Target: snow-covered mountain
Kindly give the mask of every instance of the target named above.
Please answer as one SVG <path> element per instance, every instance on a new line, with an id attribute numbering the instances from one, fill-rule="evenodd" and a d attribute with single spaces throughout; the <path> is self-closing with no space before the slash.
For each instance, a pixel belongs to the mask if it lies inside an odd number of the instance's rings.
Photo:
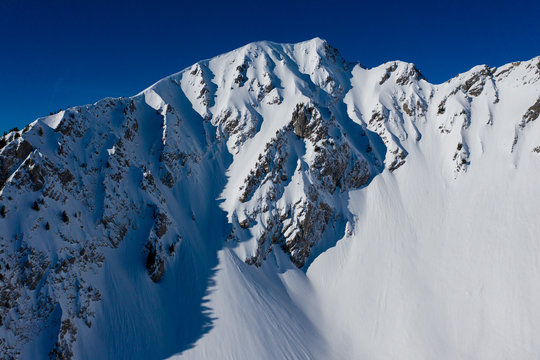
<path id="1" fill-rule="evenodd" d="M 254 43 L 193 66 L 161 80 L 134 97 L 104 99 L 92 105 L 74 107 L 41 119 L 0 139 L 0 352 L 4 358 L 151 359 L 173 358 L 202 359 L 536 359 L 540 354 L 540 188 L 540 57 L 495 68 L 480 65 L 440 85 L 430 84 L 412 64 L 396 61 L 370 69 L 344 60 L 328 43 L 318 38 L 298 44 Z"/>

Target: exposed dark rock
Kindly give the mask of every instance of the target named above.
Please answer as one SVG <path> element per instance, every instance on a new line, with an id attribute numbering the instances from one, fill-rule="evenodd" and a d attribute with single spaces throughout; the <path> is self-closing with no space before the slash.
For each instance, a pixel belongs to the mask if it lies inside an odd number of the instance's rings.
<path id="1" fill-rule="evenodd" d="M 66 212 L 67 211 L 62 211 L 61 216 L 62 221 L 65 223 L 69 223 L 69 217 Z"/>
<path id="2" fill-rule="evenodd" d="M 486 79 L 491 76 L 491 72 L 488 67 L 484 67 L 482 70 L 474 74 L 466 81 L 464 85 L 462 85 L 462 89 L 464 92 L 476 97 L 480 95 L 483 90 L 485 85 Z"/>
<path id="3" fill-rule="evenodd" d="M 237 74 L 234 80 L 235 84 L 236 84 L 240 87 L 242 87 L 247 80 L 246 72 L 247 68 L 247 64 L 245 63 L 243 63 L 243 64 L 236 67 Z"/>
<path id="4" fill-rule="evenodd" d="M 160 253 L 156 243 L 149 242 L 146 246 L 148 252 L 146 262 L 146 268 L 149 274 L 152 281 L 156 283 L 160 281 L 163 276 L 165 272 L 165 266 L 164 261 Z"/>
<path id="5" fill-rule="evenodd" d="M 385 73 L 379 82 L 379 85 L 381 85 L 385 83 L 390 77 L 392 73 L 393 72 L 397 69 L 397 65 L 395 64 L 392 65 L 386 68 Z"/>
<path id="6" fill-rule="evenodd" d="M 170 221 L 165 213 L 161 212 L 158 212 L 155 216 L 155 225 L 154 223 L 155 228 L 155 232 L 157 237 L 160 238 L 167 232 L 168 226 L 170 223 Z"/>
<path id="7" fill-rule="evenodd" d="M 439 104 L 437 114 L 444 114 L 446 109 L 445 110 L 446 102 L 446 98 Z"/>
<path id="8" fill-rule="evenodd" d="M 402 107 L 406 114 L 410 116 L 413 116 L 413 112 L 412 111 L 406 103 L 403 103 Z"/>
<path id="9" fill-rule="evenodd" d="M 396 79 L 396 84 L 403 86 L 405 86 L 421 79 L 424 79 L 424 77 L 421 73 L 414 65 L 410 64 L 408 66 L 407 64 L 407 69 L 402 73 L 400 77 Z"/>
<path id="10" fill-rule="evenodd" d="M 67 169 L 65 169 L 61 172 L 60 172 L 58 176 L 60 181 L 63 184 L 61 185 L 67 186 L 69 182 L 71 182 L 74 178 L 73 174 Z"/>
<path id="11" fill-rule="evenodd" d="M 389 152 L 394 155 L 395 155 L 392 160 L 390 164 L 388 165 L 388 169 L 392 172 L 399 168 L 400 167 L 405 163 L 405 153 L 400 149 L 395 149 Z"/>
<path id="12" fill-rule="evenodd" d="M 46 176 L 45 170 L 38 164 L 36 164 L 31 167 L 29 167 L 28 172 L 30 176 L 31 187 L 33 191 L 38 191 L 42 189 L 44 185 L 45 181 L 45 174 Z"/>
<path id="13" fill-rule="evenodd" d="M 249 223 L 247 219 L 245 219 L 241 221 L 240 220 L 239 224 L 241 228 L 245 229 L 249 228 Z"/>
<path id="14" fill-rule="evenodd" d="M 292 115 L 291 122 L 293 126 L 294 132 L 299 138 L 310 138 L 311 141 L 316 142 L 327 137 L 327 121 L 324 121 L 320 112 L 314 104 L 305 104 L 301 103 L 296 105 Z"/>
<path id="15" fill-rule="evenodd" d="M 24 160 L 30 153 L 33 149 L 33 147 L 30 143 L 25 140 L 23 140 L 19 145 L 17 148 L 16 154 L 16 158 L 19 160 Z"/>
<path id="16" fill-rule="evenodd" d="M 540 115 L 540 97 L 527 111 L 522 117 L 522 121 L 519 126 L 523 129 L 527 124 L 536 120 Z"/>
<path id="17" fill-rule="evenodd" d="M 5 147 L 0 155 L 0 189 L 4 186 L 12 171 L 13 171 L 23 163 L 34 149 L 32 145 L 25 140 L 21 141 L 12 141 Z M 27 162 L 25 168 L 27 169 L 33 165 L 33 162 Z M 39 172 L 39 168 L 33 171 Z"/>
<path id="18" fill-rule="evenodd" d="M 58 337 L 58 341 L 53 349 L 49 354 L 49 358 L 52 360 L 72 360 L 74 355 L 73 351 L 72 346 L 76 339 L 77 334 L 78 330 L 71 320 L 72 319 L 67 318 L 62 321 Z"/>
<path id="19" fill-rule="evenodd" d="M 170 188 L 172 188 L 174 185 L 174 178 L 172 174 L 168 171 L 166 171 L 164 176 L 160 179 L 163 184 Z"/>
<path id="20" fill-rule="evenodd" d="M 306 137 L 306 129 L 308 121 L 308 120 L 305 108 L 303 104 L 298 104 L 295 110 L 292 115 L 292 121 L 294 128 L 294 133 L 299 137 Z"/>

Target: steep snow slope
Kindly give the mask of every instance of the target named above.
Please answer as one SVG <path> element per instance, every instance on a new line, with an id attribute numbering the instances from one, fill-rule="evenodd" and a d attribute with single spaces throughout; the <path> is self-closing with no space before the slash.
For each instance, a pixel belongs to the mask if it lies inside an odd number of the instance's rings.
<path id="1" fill-rule="evenodd" d="M 395 66 L 387 63 L 378 69 L 353 69 L 352 88 L 345 98 L 351 118 L 361 123 L 366 114 L 381 112 L 386 116 L 382 125 L 367 124 L 387 139 L 387 144 L 407 153 L 407 164 L 396 171 L 384 171 L 366 188 L 351 192 L 348 207 L 355 220 L 337 245 L 315 258 L 305 275 L 284 265 L 280 258 L 254 271 L 278 275 L 287 295 L 263 302 L 254 306 L 249 303 L 262 297 L 252 290 L 253 283 L 267 285 L 261 280 L 242 285 L 229 283 L 252 269 L 239 269 L 224 259 L 209 301 L 217 318 L 214 330 L 202 338 L 195 348 L 184 353 L 182 358 L 244 357 L 275 358 L 276 348 L 272 341 L 278 336 L 280 352 L 284 344 L 297 343 L 300 351 L 287 352 L 289 358 L 449 359 L 464 358 L 483 359 L 534 358 L 540 353 L 540 343 L 537 339 L 540 310 L 536 304 L 540 295 L 538 258 L 540 230 L 535 221 L 540 211 L 540 190 L 534 180 L 540 172 L 540 158 L 535 150 L 540 139 L 537 125 L 523 119 L 540 95 L 538 80 L 539 58 L 527 63 L 509 65 L 492 71 L 496 76 L 486 79 L 483 93 L 468 96 L 466 86 L 485 68 L 480 67 L 438 86 L 422 83 L 407 89 L 409 111 L 400 111 L 396 100 L 406 98 L 401 89 L 390 82 L 386 90 L 380 82 L 387 76 L 382 72 Z M 282 333 L 281 327 L 306 316 L 317 334 L 306 334 L 300 342 Z M 271 335 L 252 332 L 267 330 L 269 325 L 258 315 L 250 321 L 244 319 L 246 314 L 270 314 L 280 325 L 270 326 Z M 296 315 L 290 320 L 275 314 L 274 307 L 281 307 Z M 231 291 L 247 299 L 238 306 L 229 302 Z M 439 108 L 443 100 L 452 105 L 450 119 Z M 315 352 L 303 352 L 306 343 Z M 294 309 L 300 303 L 301 311 Z"/>
<path id="2" fill-rule="evenodd" d="M 0 144 L 1 348 L 6 358 L 167 358 L 381 358 L 536 358 L 540 353 L 540 343 L 535 336 L 540 322 L 538 265 L 540 230 L 534 219 L 540 214 L 539 190 L 534 181 L 540 174 L 540 58 L 496 68 L 479 66 L 440 85 L 429 84 L 412 64 L 394 61 L 370 70 L 347 62 L 322 39 L 296 44 L 255 43 L 206 61 L 164 79 L 132 98 L 108 99 L 37 120 L 22 131 L 6 135 Z"/>
<path id="3" fill-rule="evenodd" d="M 517 170 L 511 164 L 511 156 L 488 145 L 482 158 L 471 164 L 467 174 L 455 181 L 447 176 L 437 154 L 438 143 L 428 144 L 427 135 L 420 149 L 426 156 L 425 160 L 410 153 L 409 163 L 398 172 L 377 177 L 368 188 L 351 194 L 350 210 L 358 216 L 353 235 L 338 242 L 337 246 L 316 259 L 307 273 L 318 295 L 323 314 L 313 314 L 321 317 L 334 346 L 346 349 L 347 357 L 419 359 L 445 359 L 477 358 L 485 359 L 534 358 L 539 355 L 540 345 L 537 339 L 540 311 L 537 305 L 540 295 L 538 258 L 540 231 L 535 224 L 540 208 L 536 200 L 540 198 L 540 190 L 533 180 L 540 169 L 537 159 L 528 154 Z"/>

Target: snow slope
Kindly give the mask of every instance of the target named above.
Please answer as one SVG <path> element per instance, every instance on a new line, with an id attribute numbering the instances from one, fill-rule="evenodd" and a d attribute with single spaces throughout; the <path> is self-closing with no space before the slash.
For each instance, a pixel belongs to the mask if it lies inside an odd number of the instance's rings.
<path id="1" fill-rule="evenodd" d="M 346 61 L 326 42 L 318 38 L 298 44 L 255 43 L 192 66 L 160 81 L 132 98 L 107 99 L 36 120 L 22 131 L 8 134 L 0 145 L 0 272 L 0 347 L 6 358 L 47 358 L 316 359 L 368 358 L 373 359 L 531 359 L 539 357 L 540 291 L 539 251 L 540 228 L 535 221 L 540 213 L 540 189 L 534 181 L 540 174 L 540 57 L 495 68 L 480 65 L 440 85 L 430 84 L 412 64 L 395 61 L 370 69 Z"/>

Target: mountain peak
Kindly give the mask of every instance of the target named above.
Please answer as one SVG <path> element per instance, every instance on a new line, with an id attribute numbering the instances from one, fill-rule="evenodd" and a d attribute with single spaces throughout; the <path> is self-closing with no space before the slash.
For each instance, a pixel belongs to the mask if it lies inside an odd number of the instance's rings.
<path id="1" fill-rule="evenodd" d="M 414 359 L 438 353 L 430 347 L 441 342 L 435 333 L 455 334 L 447 353 L 458 357 L 469 334 L 455 333 L 455 325 L 478 319 L 462 315 L 461 306 L 486 318 L 500 319 L 485 302 L 506 281 L 514 288 L 507 310 L 518 295 L 527 301 L 539 277 L 531 276 L 523 291 L 513 286 L 524 279 L 507 268 L 536 269 L 536 256 L 523 256 L 536 248 L 537 232 L 517 226 L 524 221 L 533 225 L 538 213 L 538 187 L 529 180 L 538 177 L 540 77 L 539 58 L 494 69 L 480 65 L 441 85 L 430 85 L 413 64 L 394 60 L 371 69 L 350 65 L 324 40 L 316 38 L 296 44 L 256 42 L 196 64 L 161 80 L 134 97 L 107 98 L 90 105 L 69 108 L 0 138 L 0 325 L 2 353 L 14 358 L 48 353 L 53 358 L 165 358 L 181 352 L 187 358 L 253 358 L 253 353 L 262 358 L 351 358 L 389 348 L 387 343 L 376 343 L 380 333 L 392 334 L 391 344 L 410 344 Z M 498 326 L 489 337 L 507 339 L 528 329 L 512 327 L 520 315 L 530 324 L 540 323 L 540 313 L 527 311 L 488 326 Z M 465 285 L 453 282 L 457 270 L 476 277 Z M 428 339 L 403 340 L 401 334 L 416 334 L 420 329 Z M 515 250 L 511 234 L 518 234 L 524 249 Z M 446 301 L 450 296 L 459 306 L 454 314 Z M 405 308 L 415 321 L 393 311 Z M 530 329 L 531 344 L 536 344 L 537 332 Z M 441 307 L 453 321 L 441 318 Z M 503 342 L 493 341 L 488 349 L 496 348 Z M 496 224 L 484 219 L 483 214 L 497 220 Z M 489 186 L 477 187 L 489 179 Z M 355 348 L 358 343 L 370 351 Z"/>

